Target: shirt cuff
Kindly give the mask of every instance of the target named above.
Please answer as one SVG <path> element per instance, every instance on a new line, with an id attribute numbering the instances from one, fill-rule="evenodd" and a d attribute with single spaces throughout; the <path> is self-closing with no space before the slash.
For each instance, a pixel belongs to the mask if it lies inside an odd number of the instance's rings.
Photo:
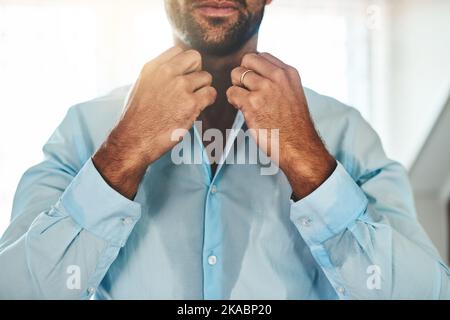
<path id="1" fill-rule="evenodd" d="M 338 162 L 337 167 L 331 176 L 317 189 L 307 197 L 295 203 L 291 200 L 292 203 L 290 213 L 290 217 L 292 221 L 297 227 L 305 242 L 311 245 L 318 245 L 335 236 L 341 233 L 360 217 L 366 210 L 368 203 L 368 199 L 364 193 L 345 169 L 342 164 Z"/>
<path id="2" fill-rule="evenodd" d="M 111 188 L 104 180 L 93 164 L 92 159 L 89 159 L 65 191 L 56 205 L 55 209 L 60 212 L 73 218 L 81 227 L 113 244 L 111 245 L 123 247 L 127 240 L 136 223 L 141 218 L 141 205 L 126 198 L 116 191 Z"/>

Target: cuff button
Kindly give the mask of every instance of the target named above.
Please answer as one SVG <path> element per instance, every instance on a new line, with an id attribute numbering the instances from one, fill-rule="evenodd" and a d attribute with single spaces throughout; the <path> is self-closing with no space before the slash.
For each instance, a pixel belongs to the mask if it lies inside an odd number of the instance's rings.
<path id="1" fill-rule="evenodd" d="M 312 220 L 311 219 L 307 217 L 304 217 L 300 219 L 299 220 L 300 225 L 304 227 L 308 227 L 311 226 L 312 222 Z"/>

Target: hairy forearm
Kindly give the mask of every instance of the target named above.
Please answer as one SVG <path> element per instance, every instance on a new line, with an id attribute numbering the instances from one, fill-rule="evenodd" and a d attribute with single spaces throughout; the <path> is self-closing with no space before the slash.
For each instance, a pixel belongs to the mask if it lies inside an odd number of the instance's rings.
<path id="1" fill-rule="evenodd" d="M 307 143 L 300 148 L 291 148 L 287 153 L 286 159 L 281 166 L 289 181 L 293 191 L 294 199 L 299 200 L 306 197 L 322 185 L 332 174 L 336 168 L 337 163 L 333 156 L 329 153 L 319 137 L 307 142 Z"/>
<path id="2" fill-rule="evenodd" d="M 131 142 L 123 141 L 119 132 L 120 129 L 116 128 L 111 133 L 107 139 L 95 154 L 92 159 L 96 168 L 104 179 L 111 187 L 124 196 L 129 199 L 134 199 L 141 181 L 149 164 L 139 152 L 135 150 Z"/>

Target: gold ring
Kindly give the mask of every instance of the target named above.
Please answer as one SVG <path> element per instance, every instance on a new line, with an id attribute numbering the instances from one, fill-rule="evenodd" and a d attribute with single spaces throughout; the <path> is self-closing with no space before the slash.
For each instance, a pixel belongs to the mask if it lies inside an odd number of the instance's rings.
<path id="1" fill-rule="evenodd" d="M 240 86 L 242 87 L 246 87 L 244 83 L 245 76 L 249 73 L 252 72 L 256 72 L 250 69 L 248 70 L 247 70 L 244 72 L 242 74 L 240 78 Z"/>

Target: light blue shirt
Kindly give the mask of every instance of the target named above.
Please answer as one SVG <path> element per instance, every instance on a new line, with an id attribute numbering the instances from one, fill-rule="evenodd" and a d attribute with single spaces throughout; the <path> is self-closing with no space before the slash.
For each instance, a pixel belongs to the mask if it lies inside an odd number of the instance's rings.
<path id="1" fill-rule="evenodd" d="M 291 199 L 292 190 L 285 175 L 280 171 L 275 175 L 261 175 L 261 164 L 245 165 L 222 164 L 213 178 L 208 163 L 174 165 L 169 153 L 149 167 L 134 201 L 130 201 L 109 187 L 93 165 L 91 157 L 120 117 L 129 88 L 121 88 L 104 97 L 72 107 L 63 121 L 43 148 L 45 160 L 25 173 L 18 187 L 12 213 L 12 222 L 0 241 L 0 298 L 113 299 L 378 299 L 405 298 L 450 299 L 449 271 L 417 220 L 407 174 L 401 165 L 386 158 L 378 136 L 356 110 L 306 89 L 309 107 L 317 129 L 339 164 L 331 177 L 309 196 L 295 203 Z M 245 122 L 239 112 L 233 128 L 241 128 Z M 196 133 L 195 140 L 204 156 L 203 145 Z"/>

